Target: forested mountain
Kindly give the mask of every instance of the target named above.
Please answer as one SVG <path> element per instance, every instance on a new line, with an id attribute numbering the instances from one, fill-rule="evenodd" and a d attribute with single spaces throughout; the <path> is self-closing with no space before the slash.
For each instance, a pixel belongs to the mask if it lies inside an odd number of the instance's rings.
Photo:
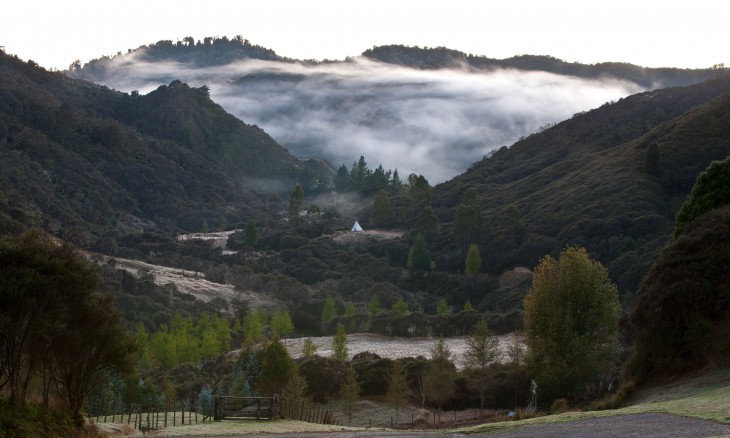
<path id="1" fill-rule="evenodd" d="M 192 88 L 177 81 L 144 96 L 122 93 L 44 70 L 31 62 L 25 63 L 16 58 L 0 54 L 0 224 L 2 233 L 15 232 L 27 226 L 37 226 L 64 236 L 85 247 L 103 247 L 110 237 L 151 226 L 199 230 L 205 220 L 214 226 L 222 221 L 233 223 L 251 218 L 267 218 L 272 207 L 270 197 L 253 190 L 276 184 L 289 190 L 297 180 L 318 185 L 316 171 L 325 170 L 322 180 L 329 181 L 332 172 L 318 165 L 312 168 L 292 157 L 262 130 L 236 119 L 210 100 L 206 88 Z"/>
<path id="2" fill-rule="evenodd" d="M 589 65 L 574 62 L 570 63 L 551 56 L 523 55 L 502 59 L 489 58 L 485 56 L 469 54 L 443 47 L 433 48 L 424 48 L 399 45 L 385 45 L 366 50 L 362 55 L 370 59 L 388 63 L 423 69 L 463 68 L 467 67 L 479 70 L 509 69 L 548 72 L 558 74 L 597 79 L 608 77 L 630 81 L 649 89 L 686 85 L 700 82 L 717 74 L 723 67 L 719 65 L 704 69 L 652 68 L 637 66 L 632 64 L 615 62 L 605 62 Z"/>
<path id="3" fill-rule="evenodd" d="M 583 245 L 605 264 L 623 292 L 633 292 L 660 250 L 667 242 L 673 230 L 677 210 L 689 192 L 696 177 L 713 160 L 724 159 L 730 152 L 730 75 L 725 74 L 700 84 L 681 88 L 671 88 L 637 94 L 574 117 L 542 132 L 530 136 L 474 164 L 468 172 L 436 187 L 433 193 L 433 207 L 443 224 L 453 222 L 465 191 L 471 187 L 476 189 L 478 203 L 484 213 L 488 226 L 479 235 L 480 247 L 487 269 L 495 273 L 515 265 L 535 266 L 541 256 L 555 253 L 568 244 Z M 451 246 L 442 247 L 439 266 L 450 265 L 450 256 L 460 251 L 455 238 Z M 457 257 L 449 269 L 454 269 L 462 263 Z"/>

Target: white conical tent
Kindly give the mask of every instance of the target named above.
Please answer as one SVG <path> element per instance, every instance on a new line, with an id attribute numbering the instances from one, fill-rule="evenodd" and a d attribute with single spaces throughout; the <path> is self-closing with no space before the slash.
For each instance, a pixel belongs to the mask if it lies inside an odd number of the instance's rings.
<path id="1" fill-rule="evenodd" d="M 355 232 L 359 232 L 364 231 L 358 222 L 359 221 L 355 221 L 355 222 L 353 226 L 351 231 Z"/>

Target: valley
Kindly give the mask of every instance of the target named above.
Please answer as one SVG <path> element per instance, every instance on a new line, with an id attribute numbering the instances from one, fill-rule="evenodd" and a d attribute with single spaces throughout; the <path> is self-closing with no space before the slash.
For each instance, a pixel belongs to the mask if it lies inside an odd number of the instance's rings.
<path id="1" fill-rule="evenodd" d="M 210 39 L 208 44 L 160 42 L 58 73 L 0 52 L 0 301 L 5 309 L 1 319 L 0 399 L 9 413 L 32 397 L 49 402 L 50 381 L 67 393 L 59 367 L 109 341 L 82 324 L 101 314 L 120 348 L 108 351 L 109 362 L 64 402 L 76 410 L 62 414 L 78 422 L 85 412 L 106 415 L 108 410 L 166 412 L 171 405 L 208 415 L 213 395 L 248 396 L 272 394 L 334 410 L 344 419 L 352 405 L 385 416 L 394 403 L 426 418 L 440 412 L 472 412 L 485 405 L 497 412 L 515 409 L 521 417 L 569 411 L 646 413 L 635 405 L 652 397 L 641 391 L 727 366 L 729 237 L 730 75 L 724 67 L 697 70 L 651 69 L 608 63 L 587 66 L 546 57 L 527 56 L 496 60 L 449 50 L 380 46 L 345 61 L 318 62 L 287 59 L 245 40 Z M 679 413 L 677 395 L 655 398 L 669 414 Z M 10 333 L 28 329 L 28 344 L 6 342 Z M 702 387 L 726 392 L 726 374 Z M 720 403 L 714 391 L 709 403 L 690 390 L 698 408 Z M 89 317 L 75 320 L 75 305 Z M 482 434 L 491 425 L 468 431 Z"/>

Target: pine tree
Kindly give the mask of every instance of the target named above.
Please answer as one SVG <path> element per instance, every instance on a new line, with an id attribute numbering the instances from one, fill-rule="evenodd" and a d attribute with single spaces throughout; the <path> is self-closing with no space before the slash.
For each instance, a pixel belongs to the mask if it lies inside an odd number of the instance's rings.
<path id="1" fill-rule="evenodd" d="M 422 234 L 418 234 L 415 239 L 413 244 L 409 252 L 407 263 L 407 267 L 413 271 L 428 271 L 431 267 L 431 260 L 424 236 Z"/>
<path id="2" fill-rule="evenodd" d="M 443 336 L 439 336 L 431 350 L 431 360 L 428 366 L 425 377 L 426 383 L 426 395 L 429 400 L 437 406 L 440 414 L 442 406 L 454 396 L 456 389 L 455 381 L 456 375 L 456 369 L 451 359 L 451 352 L 445 343 Z"/>
<path id="3" fill-rule="evenodd" d="M 332 341 L 332 357 L 337 360 L 343 362 L 347 360 L 349 355 L 347 344 L 347 336 L 343 324 L 338 324 L 335 334 Z"/>
<path id="4" fill-rule="evenodd" d="M 258 240 L 258 233 L 256 223 L 254 220 L 248 222 L 245 231 L 245 242 L 249 247 L 253 247 L 257 244 Z"/>
<path id="5" fill-rule="evenodd" d="M 373 209 L 373 219 L 376 225 L 382 227 L 387 226 L 391 222 L 393 214 L 388 193 L 385 190 L 381 189 L 377 194 L 374 200 Z"/>
<path id="6" fill-rule="evenodd" d="M 321 316 L 321 322 L 325 323 L 330 321 L 337 316 L 337 312 L 335 302 L 332 297 L 328 297 L 325 302 L 324 305 Z"/>
<path id="7" fill-rule="evenodd" d="M 473 372 L 472 383 L 478 390 L 480 395 L 480 410 L 483 411 L 486 392 L 486 386 L 489 375 L 489 366 L 497 360 L 499 352 L 497 338 L 491 335 L 485 320 L 481 319 L 474 327 L 466 340 L 467 346 L 464 357 L 465 367 Z"/>
<path id="8" fill-rule="evenodd" d="M 451 313 L 448 305 L 445 299 L 441 298 L 437 306 L 437 315 L 447 315 Z"/>
<path id="9" fill-rule="evenodd" d="M 471 244 L 468 251 L 466 259 L 466 267 L 465 271 L 466 275 L 472 276 L 476 275 L 479 271 L 482 263 L 478 248 L 476 244 Z"/>
<path id="10" fill-rule="evenodd" d="M 304 341 L 303 347 L 302 349 L 302 353 L 304 357 L 311 357 L 315 355 L 317 350 L 317 347 L 312 340 L 311 337 L 307 337 Z"/>
<path id="11" fill-rule="evenodd" d="M 296 185 L 290 197 L 290 201 L 288 214 L 288 218 L 290 222 L 294 223 L 298 223 L 299 217 L 299 213 L 301 210 L 304 197 L 304 193 L 301 185 L 297 184 Z"/>
<path id="12" fill-rule="evenodd" d="M 375 316 L 380 313 L 382 309 L 381 309 L 379 297 L 377 295 L 373 295 L 371 299 L 368 304 L 368 312 L 371 318 Z"/>

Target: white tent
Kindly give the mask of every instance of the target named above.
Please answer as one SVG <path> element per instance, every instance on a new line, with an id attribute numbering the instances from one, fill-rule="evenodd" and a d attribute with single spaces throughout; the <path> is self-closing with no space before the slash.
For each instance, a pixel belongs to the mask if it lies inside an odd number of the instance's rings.
<path id="1" fill-rule="evenodd" d="M 355 222 L 353 226 L 351 231 L 355 232 L 359 232 L 364 231 L 358 222 L 359 221 L 355 221 Z"/>

